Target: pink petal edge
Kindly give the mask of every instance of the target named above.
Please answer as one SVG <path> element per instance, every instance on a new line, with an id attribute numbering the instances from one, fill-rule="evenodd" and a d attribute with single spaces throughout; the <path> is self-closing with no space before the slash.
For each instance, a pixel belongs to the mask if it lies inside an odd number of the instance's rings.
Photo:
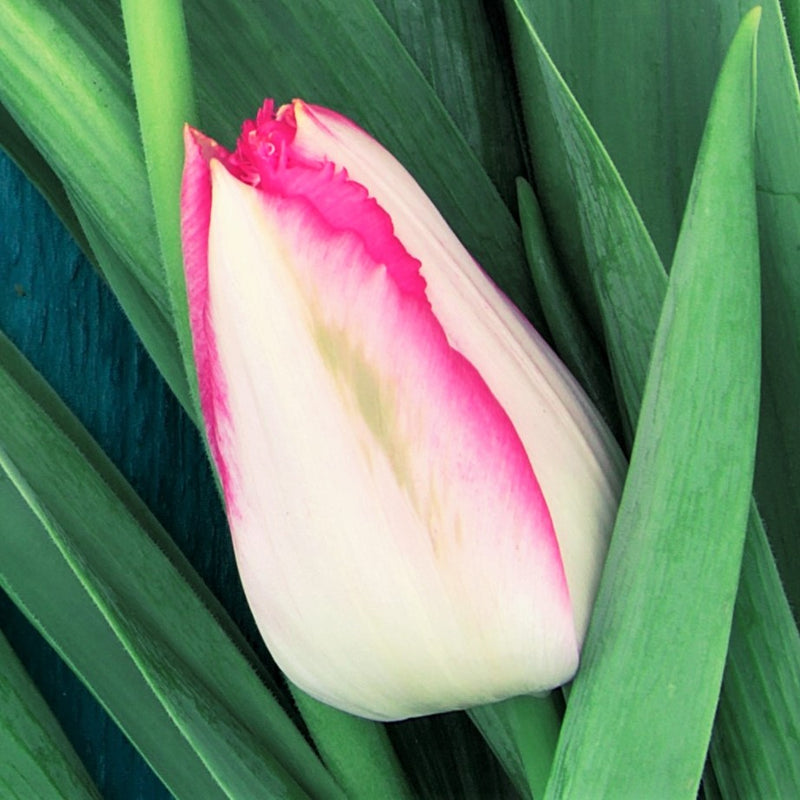
<path id="1" fill-rule="evenodd" d="M 211 158 L 225 155 L 226 151 L 213 140 L 187 125 L 184 129 L 185 158 L 181 192 L 181 230 L 189 317 L 198 382 L 200 404 L 210 448 L 218 471 L 229 510 L 233 503 L 230 473 L 218 440 L 218 415 L 227 414 L 227 383 L 220 365 L 210 315 L 208 276 L 208 242 L 212 205 L 212 192 L 209 163 Z"/>

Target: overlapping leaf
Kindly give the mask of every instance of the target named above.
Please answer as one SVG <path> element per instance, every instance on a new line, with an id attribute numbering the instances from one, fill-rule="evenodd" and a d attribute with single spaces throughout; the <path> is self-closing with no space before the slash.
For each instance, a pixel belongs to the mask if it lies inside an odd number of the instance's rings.
<path id="1" fill-rule="evenodd" d="M 748 15 L 734 40 L 717 85 L 654 344 L 627 479 L 579 673 L 572 689 L 548 793 L 552 797 L 695 796 L 701 777 L 720 686 L 738 582 L 755 452 L 759 384 L 760 318 L 757 230 L 753 174 L 754 44 L 760 13 Z"/>
<path id="2" fill-rule="evenodd" d="M 607 345 L 615 370 L 620 397 L 632 423 L 637 419 L 656 321 L 666 289 L 666 276 L 645 229 L 619 177 L 596 136 L 527 23 L 526 17 L 516 5 L 509 21 L 518 35 L 526 34 L 518 59 L 524 104 L 528 110 L 537 181 L 548 187 L 562 181 L 559 192 L 541 194 L 549 215 L 560 218 L 562 227 L 577 219 L 581 236 L 577 243 L 589 268 L 578 280 L 590 305 L 602 316 Z M 743 756 L 735 769 L 746 772 L 757 796 L 770 796 L 774 775 L 784 770 L 784 765 L 795 761 L 792 742 L 800 720 L 800 645 L 762 528 L 751 523 L 748 529 L 747 556 L 744 560 L 726 675 L 762 676 L 749 694 L 725 680 L 720 704 L 732 709 L 732 715 L 719 720 L 714 737 L 727 741 L 726 750 L 734 749 Z M 733 766 L 724 761 L 718 767 L 724 770 Z M 770 609 L 762 617 L 759 608 Z"/>
<path id="3" fill-rule="evenodd" d="M 62 800 L 66 797 L 76 800 L 99 800 L 99 795 L 65 735 L 3 635 L 0 633 L 0 789 L 7 800 L 28 800 L 33 797 L 42 800 Z"/>
<path id="4" fill-rule="evenodd" d="M 756 3 L 746 0 L 680 0 L 666 4 L 635 0 L 623 6 L 610 0 L 590 0 L 584 3 L 526 2 L 523 6 L 620 172 L 666 265 L 670 264 L 714 82 L 728 44 L 742 15 Z M 763 295 L 763 342 L 762 397 L 755 491 L 792 609 L 800 614 L 800 539 L 797 522 L 800 517 L 800 426 L 797 421 L 796 399 L 800 394 L 800 215 L 800 99 L 783 17 L 796 55 L 799 16 L 797 0 L 765 0 L 758 59 L 759 85 L 756 124 L 756 164 Z M 567 265 L 586 263 L 567 226 L 551 217 L 560 251 L 571 255 Z"/>

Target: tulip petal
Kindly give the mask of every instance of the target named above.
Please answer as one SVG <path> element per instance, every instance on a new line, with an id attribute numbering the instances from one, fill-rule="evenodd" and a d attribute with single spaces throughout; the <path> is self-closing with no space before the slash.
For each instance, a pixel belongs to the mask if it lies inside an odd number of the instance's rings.
<path id="1" fill-rule="evenodd" d="M 625 471 L 625 462 L 618 445 L 580 387 L 543 340 L 472 259 L 415 180 L 395 158 L 365 132 L 338 113 L 297 100 L 290 106 L 297 129 L 292 145 L 297 157 L 312 161 L 324 158 L 346 166 L 351 180 L 370 186 L 370 192 L 391 218 L 396 236 L 421 264 L 421 273 L 427 283 L 427 296 L 452 345 L 474 365 L 512 421 L 524 445 L 548 505 L 557 534 L 572 601 L 578 640 L 583 641 L 599 581 Z M 277 113 L 286 115 L 288 106 Z"/>
<path id="2" fill-rule="evenodd" d="M 394 719 L 477 704 L 512 695 L 544 690 L 568 680 L 577 666 L 577 649 L 570 599 L 550 516 L 524 447 L 510 419 L 471 361 L 453 348 L 431 307 L 418 263 L 381 223 L 383 212 L 361 187 L 333 168 L 311 170 L 301 188 L 281 182 L 253 187 L 236 178 L 220 160 L 210 160 L 211 202 L 207 254 L 192 246 L 192 222 L 205 218 L 205 199 L 184 210 L 188 284 L 205 419 L 223 481 L 240 572 L 255 618 L 276 661 L 306 692 L 341 708 L 376 719 Z M 187 158 L 188 182 L 203 172 L 193 159 L 203 156 L 196 138 L 193 158 Z M 194 274 L 206 261 L 207 278 Z"/>
<path id="3" fill-rule="evenodd" d="M 226 464 L 219 451 L 216 415 L 218 410 L 225 408 L 225 377 L 220 370 L 213 333 L 209 328 L 208 273 L 208 233 L 210 224 L 212 200 L 209 161 L 212 156 L 227 152 L 215 142 L 187 125 L 184 130 L 185 159 L 181 192 L 181 232 L 185 275 L 194 354 L 199 386 L 199 397 L 209 445 L 225 491 L 229 483 Z"/>

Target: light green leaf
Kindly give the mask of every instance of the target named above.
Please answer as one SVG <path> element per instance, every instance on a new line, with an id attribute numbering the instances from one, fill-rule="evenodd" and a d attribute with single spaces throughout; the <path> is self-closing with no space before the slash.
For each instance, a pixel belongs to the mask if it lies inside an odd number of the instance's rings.
<path id="1" fill-rule="evenodd" d="M 186 123 L 197 123 L 189 51 L 181 0 L 122 0 L 122 10 L 139 122 L 167 292 L 170 299 L 174 328 L 180 349 L 195 413 L 199 416 L 199 399 L 190 332 L 183 266 L 180 220 L 180 194 L 184 151 L 183 128 Z"/>
<path id="2" fill-rule="evenodd" d="M 372 800 L 376 798 L 391 798 L 395 800 L 411 800 L 413 795 L 395 755 L 384 726 L 340 711 L 316 700 L 292 685 L 292 692 L 323 760 L 339 783 L 350 800 Z"/>
<path id="3" fill-rule="evenodd" d="M 522 797 L 536 799 L 543 795 L 550 771 L 563 713 L 563 704 L 557 691 L 544 697 L 525 696 L 512 698 L 490 705 L 470 709 L 468 714 L 492 748 Z"/>
<path id="4" fill-rule="evenodd" d="M 99 800 L 100 796 L 54 716 L 27 674 L 4 636 L 0 632 L 0 793 L 8 800 Z"/>
<path id="5" fill-rule="evenodd" d="M 627 479 L 581 665 L 572 690 L 548 792 L 551 797 L 695 797 L 703 769 L 724 666 L 741 562 L 755 452 L 759 385 L 760 321 L 757 225 L 753 173 L 753 127 L 755 107 L 755 38 L 761 11 L 747 15 L 732 44 L 716 88 L 654 345 Z"/>
<path id="6" fill-rule="evenodd" d="M 243 656 L 243 644 L 218 606 L 165 533 L 84 430 L 5 337 L 0 337 L 0 401 L 5 411 L 0 422 L 0 464 L 39 519 L 159 701 L 224 792 L 232 796 L 339 797 L 341 792 Z"/>

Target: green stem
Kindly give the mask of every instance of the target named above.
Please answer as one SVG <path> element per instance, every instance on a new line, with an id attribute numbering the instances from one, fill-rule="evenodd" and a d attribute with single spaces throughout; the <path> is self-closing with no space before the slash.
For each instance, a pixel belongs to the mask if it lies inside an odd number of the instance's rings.
<path id="1" fill-rule="evenodd" d="M 563 712 L 563 703 L 557 691 L 543 697 L 526 696 L 513 698 L 488 706 L 471 709 L 469 715 L 491 747 L 518 789 L 527 797 L 536 800 L 543 797 L 558 740 Z"/>
<path id="2" fill-rule="evenodd" d="M 176 330 L 195 406 L 198 399 L 183 269 L 180 229 L 180 191 L 184 153 L 182 132 L 185 122 L 196 122 L 192 74 L 183 8 L 180 0 L 122 0 L 122 9 L 142 139 L 159 240 Z"/>
<path id="3" fill-rule="evenodd" d="M 392 746 L 384 726 L 380 723 L 356 717 L 321 703 L 290 683 L 291 691 L 319 752 L 325 764 L 350 800 L 372 800 L 379 797 L 388 800 L 411 800 L 413 795 Z"/>

